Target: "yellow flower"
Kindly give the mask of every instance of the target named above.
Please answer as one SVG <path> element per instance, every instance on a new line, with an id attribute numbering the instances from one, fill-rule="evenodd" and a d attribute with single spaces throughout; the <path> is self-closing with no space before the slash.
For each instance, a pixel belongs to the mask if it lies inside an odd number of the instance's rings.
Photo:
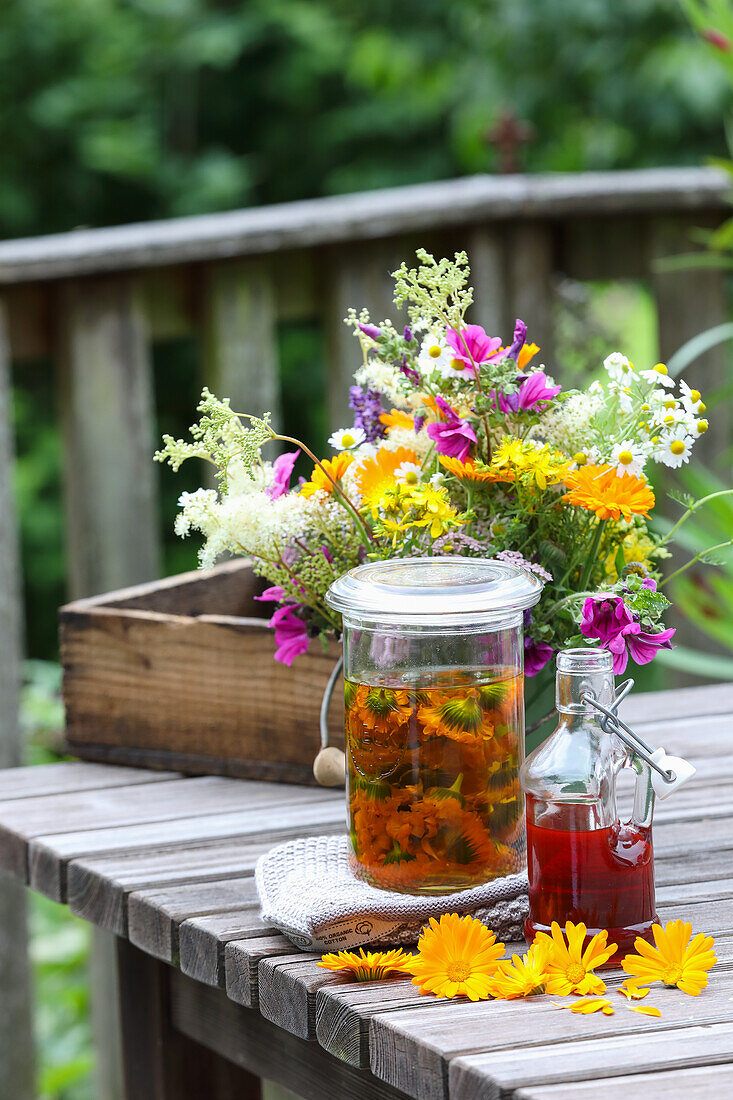
<path id="1" fill-rule="evenodd" d="M 540 932 L 535 939 L 549 948 L 547 993 L 552 995 L 565 996 L 574 993 L 582 995 L 605 993 L 605 983 L 595 975 L 594 970 L 608 961 L 616 951 L 616 944 L 607 944 L 608 934 L 605 930 L 594 935 L 584 951 L 583 946 L 588 931 L 582 922 L 576 925 L 568 921 L 565 926 L 565 937 L 557 921 L 551 924 L 551 936 Z"/>
<path id="2" fill-rule="evenodd" d="M 535 941 L 524 956 L 514 954 L 510 960 L 500 963 L 497 972 L 489 981 L 488 989 L 491 996 L 497 999 L 515 999 L 544 992 L 549 977 L 548 966 L 549 949 L 546 944 L 539 944 Z"/>
<path id="3" fill-rule="evenodd" d="M 656 945 L 654 948 L 640 937 L 635 940 L 636 954 L 627 955 L 622 962 L 623 970 L 634 978 L 633 985 L 646 984 L 658 981 L 694 996 L 698 995 L 708 984 L 707 972 L 718 961 L 713 951 L 714 939 L 699 932 L 692 940 L 692 925 L 676 920 L 667 923 L 664 928 L 655 924 L 652 929 Z"/>
<path id="4" fill-rule="evenodd" d="M 630 980 L 626 980 L 618 989 L 618 993 L 630 1000 L 637 1000 L 644 999 L 650 991 L 649 988 L 641 988 Z"/>
<path id="5" fill-rule="evenodd" d="M 540 347 L 534 343 L 525 343 L 519 352 L 517 359 L 517 366 L 519 370 L 523 370 L 536 353 L 540 351 Z"/>
<path id="6" fill-rule="evenodd" d="M 632 1012 L 653 1017 L 661 1017 L 662 1014 L 659 1008 L 652 1006 L 630 1006 Z"/>
<path id="7" fill-rule="evenodd" d="M 543 490 L 564 480 L 569 471 L 570 463 L 564 456 L 545 445 L 538 446 L 531 442 L 505 437 L 494 453 L 491 466 L 495 470 L 514 474 L 523 484 L 534 485 Z"/>
<path id="8" fill-rule="evenodd" d="M 421 517 L 410 522 L 409 526 L 422 527 L 429 527 L 431 539 L 436 539 L 451 527 L 459 526 L 466 522 L 466 518 L 459 514 L 451 504 L 446 490 L 428 485 L 418 485 L 409 489 L 409 503 L 422 512 Z"/>
<path id="9" fill-rule="evenodd" d="M 618 550 L 622 549 L 625 565 L 635 564 L 643 566 L 647 566 L 650 561 L 652 552 L 655 548 L 655 544 L 643 528 L 634 527 L 624 534 L 624 524 L 618 533 L 623 537 L 619 543 L 612 539 L 613 546 L 605 561 L 605 571 L 610 580 L 614 581 L 618 578 L 617 563 Z"/>
<path id="10" fill-rule="evenodd" d="M 333 481 L 340 481 L 347 468 L 354 460 L 351 454 L 343 452 L 330 459 L 323 459 L 320 466 L 315 466 L 311 475 L 311 480 L 303 483 L 300 489 L 300 494 L 308 498 L 320 490 L 330 494 L 334 490 Z"/>
<path id="11" fill-rule="evenodd" d="M 415 452 L 408 448 L 400 447 L 395 450 L 390 450 L 385 447 L 381 447 L 374 457 L 368 459 L 361 463 L 356 475 L 356 484 L 362 495 L 365 505 L 371 507 L 387 489 L 395 485 L 395 470 L 404 463 L 417 463 L 418 458 Z"/>
<path id="12" fill-rule="evenodd" d="M 448 456 L 441 456 L 439 460 L 441 465 L 450 473 L 462 480 L 482 484 L 503 481 L 512 481 L 514 478 L 513 474 L 505 473 L 492 469 L 484 464 L 477 465 L 472 459 L 468 459 L 464 462 L 457 458 Z"/>
<path id="13" fill-rule="evenodd" d="M 574 1002 L 570 1007 L 571 1012 L 578 1014 L 590 1014 L 598 1011 L 602 1011 L 604 1015 L 610 1015 L 614 1013 L 613 1006 L 609 1000 L 601 997 L 587 997 Z"/>
<path id="14" fill-rule="evenodd" d="M 352 974 L 360 982 L 381 980 L 389 976 L 402 976 L 411 957 L 400 949 L 378 952 L 365 951 L 361 948 L 358 952 L 342 951 L 336 953 L 324 954 L 317 965 L 335 972 L 346 972 Z"/>
<path id="15" fill-rule="evenodd" d="M 464 995 L 473 1001 L 489 998 L 488 983 L 505 951 L 504 944 L 496 941 L 495 934 L 475 918 L 451 913 L 442 916 L 439 921 L 432 917 L 423 931 L 417 946 L 417 954 L 407 961 L 407 970 L 414 975 L 412 980 L 422 993 L 432 993 L 439 997 L 452 998 L 457 995 Z"/>

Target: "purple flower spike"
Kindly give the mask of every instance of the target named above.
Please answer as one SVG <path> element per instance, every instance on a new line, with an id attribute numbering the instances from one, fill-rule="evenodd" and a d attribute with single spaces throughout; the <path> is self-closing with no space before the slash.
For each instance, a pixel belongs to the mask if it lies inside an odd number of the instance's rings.
<path id="1" fill-rule="evenodd" d="M 274 629 L 276 648 L 274 659 L 290 667 L 296 657 L 307 651 L 310 641 L 304 620 L 295 615 L 292 607 L 282 607 L 275 612 L 269 622 L 269 626 Z"/>
<path id="2" fill-rule="evenodd" d="M 405 325 L 403 335 L 404 340 L 409 344 L 414 339 L 414 335 L 409 325 Z"/>
<path id="3" fill-rule="evenodd" d="M 293 452 L 286 452 L 276 458 L 273 464 L 274 478 L 272 485 L 266 490 L 266 494 L 271 500 L 275 500 L 288 492 L 290 487 L 290 480 L 294 466 L 300 454 L 300 449 Z"/>
<path id="4" fill-rule="evenodd" d="M 425 423 L 426 417 L 422 415 L 416 415 L 414 418 L 414 429 L 415 433 L 419 433 Z"/>
<path id="5" fill-rule="evenodd" d="M 427 432 L 430 438 L 434 441 L 436 450 L 440 454 L 457 458 L 461 461 L 465 461 L 473 444 L 477 443 L 477 438 L 473 428 L 468 421 L 460 417 L 447 403 L 442 397 L 436 395 L 436 401 L 445 419 L 440 422 L 433 422 L 428 425 Z"/>
<path id="6" fill-rule="evenodd" d="M 613 654 L 613 671 L 616 676 L 626 671 L 629 655 L 639 665 L 649 663 L 656 655 L 660 647 L 671 648 L 671 639 L 675 632 L 673 627 L 654 634 L 642 630 L 640 624 L 625 605 L 622 596 L 603 598 L 589 597 L 584 601 L 580 631 L 585 637 L 600 641 L 602 647 Z"/>
<path id="7" fill-rule="evenodd" d="M 376 341 L 381 335 L 381 329 L 377 326 L 370 324 L 366 324 L 358 322 L 358 328 L 366 335 Z"/>
<path id="8" fill-rule="evenodd" d="M 508 357 L 516 361 L 520 351 L 526 340 L 527 330 L 527 326 L 521 319 L 517 318 L 515 322 L 515 327 L 513 337 L 513 342 L 507 354 Z"/>
<path id="9" fill-rule="evenodd" d="M 407 365 L 406 357 L 403 356 L 402 363 L 399 370 L 416 386 L 420 383 L 420 376 L 417 371 Z"/>
<path id="10" fill-rule="evenodd" d="M 349 407 L 354 411 L 354 427 L 363 430 L 369 443 L 383 438 L 386 434 L 386 428 L 379 419 L 383 412 L 381 397 L 378 391 L 369 389 L 365 390 L 358 386 L 351 386 L 350 391 Z"/>

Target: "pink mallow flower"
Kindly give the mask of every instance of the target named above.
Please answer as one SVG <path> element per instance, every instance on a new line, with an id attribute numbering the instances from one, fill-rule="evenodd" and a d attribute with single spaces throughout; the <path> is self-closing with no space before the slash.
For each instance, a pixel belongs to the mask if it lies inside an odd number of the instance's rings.
<path id="1" fill-rule="evenodd" d="M 499 390 L 496 399 L 500 410 L 505 413 L 515 413 L 533 409 L 542 402 L 548 401 L 555 397 L 561 390 L 561 386 L 549 386 L 547 375 L 542 371 L 537 371 L 527 375 L 518 376 L 519 387 L 516 392 L 506 395 Z"/>
<path id="2" fill-rule="evenodd" d="M 501 348 L 501 339 L 497 337 L 490 338 L 481 325 L 467 325 L 459 332 L 450 328 L 446 332 L 446 339 L 454 354 L 454 358 L 459 360 L 471 369 L 497 356 Z"/>
<path id="3" fill-rule="evenodd" d="M 621 596 L 604 598 L 588 597 L 583 603 L 580 631 L 586 638 L 599 640 L 602 647 L 613 654 L 613 671 L 616 676 L 626 671 L 629 655 L 639 665 L 649 663 L 656 655 L 660 647 L 671 648 L 671 640 L 676 628 L 669 628 L 656 633 L 645 632 L 626 606 Z"/>
<path id="4" fill-rule="evenodd" d="M 294 466 L 300 454 L 300 449 L 293 452 L 286 452 L 276 458 L 273 464 L 274 480 L 270 487 L 266 490 L 266 494 L 270 499 L 275 500 L 288 492 L 290 487 L 290 480 Z"/>
<path id="5" fill-rule="evenodd" d="M 295 615 L 292 606 L 278 608 L 273 615 L 268 624 L 275 632 L 275 639 L 276 649 L 274 655 L 274 659 L 290 667 L 296 657 L 306 652 L 309 646 L 310 640 L 304 620 Z"/>
<path id="6" fill-rule="evenodd" d="M 547 664 L 554 655 L 554 650 L 549 644 L 542 641 L 537 641 L 525 637 L 524 642 L 524 671 L 526 676 L 531 677 L 539 673 Z"/>
<path id="7" fill-rule="evenodd" d="M 436 396 L 436 401 L 444 419 L 438 422 L 431 422 L 427 427 L 427 434 L 433 440 L 437 452 L 464 461 L 468 455 L 472 444 L 477 443 L 477 438 L 473 428 L 468 421 L 460 417 L 441 396 Z"/>

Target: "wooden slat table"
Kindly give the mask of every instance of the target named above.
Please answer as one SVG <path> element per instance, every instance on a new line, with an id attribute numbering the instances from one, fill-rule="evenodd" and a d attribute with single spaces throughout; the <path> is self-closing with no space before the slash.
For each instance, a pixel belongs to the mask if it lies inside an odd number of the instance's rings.
<path id="1" fill-rule="evenodd" d="M 679 916 L 715 936 L 719 961 L 707 992 L 694 1000 L 673 989 L 654 992 L 661 1019 L 634 1015 L 619 996 L 615 1016 L 576 1017 L 558 1010 L 548 996 L 516 1002 L 449 1002 L 420 996 L 407 979 L 359 985 L 319 969 L 316 954 L 298 953 L 285 937 L 261 923 L 252 875 L 258 856 L 277 840 L 298 835 L 341 831 L 344 827 L 343 792 L 76 763 L 0 771 L 0 868 L 117 936 L 127 1096 L 132 1100 L 218 1100 L 259 1095 L 259 1078 L 268 1078 L 307 1098 L 466 1100 L 503 1097 L 529 1100 L 633 1100 L 637 1097 L 719 1097 L 733 1090 L 733 684 L 640 696 L 625 703 L 624 716 L 651 739 L 691 758 L 699 770 L 691 784 L 657 808 L 654 833 L 658 910 L 663 920 Z M 611 992 L 623 975 L 609 972 Z"/>

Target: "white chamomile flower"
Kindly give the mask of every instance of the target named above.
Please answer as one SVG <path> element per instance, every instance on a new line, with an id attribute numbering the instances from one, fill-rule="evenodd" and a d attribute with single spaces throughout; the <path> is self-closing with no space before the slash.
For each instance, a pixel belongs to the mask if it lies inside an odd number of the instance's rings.
<path id="1" fill-rule="evenodd" d="M 684 407 L 692 416 L 699 416 L 706 411 L 706 407 L 703 402 L 700 391 L 691 388 L 684 380 L 680 380 L 679 386 L 682 395 L 681 400 Z"/>
<path id="2" fill-rule="evenodd" d="M 599 380 L 595 380 L 591 382 L 588 388 L 588 393 L 597 396 L 602 396 L 604 391 L 603 384 Z"/>
<path id="3" fill-rule="evenodd" d="M 616 396 L 621 410 L 625 413 L 631 412 L 633 408 L 633 397 L 630 388 L 623 383 L 610 380 L 608 386 L 609 392 L 614 393 Z"/>
<path id="4" fill-rule="evenodd" d="M 417 360 L 418 366 L 423 375 L 428 376 L 436 371 L 442 378 L 468 377 L 470 372 L 463 361 L 455 358 L 454 350 L 447 344 L 445 340 L 432 334 L 428 334 L 423 340 L 420 352 Z"/>
<path id="5" fill-rule="evenodd" d="M 407 461 L 400 464 L 395 470 L 395 477 L 397 481 L 403 483 L 408 486 L 416 486 L 421 480 L 422 469 L 418 464 Z"/>
<path id="6" fill-rule="evenodd" d="M 366 441 L 366 435 L 363 429 L 355 427 L 340 429 L 336 431 L 329 437 L 328 442 L 335 450 L 342 451 L 351 450 L 358 447 Z"/>
<path id="7" fill-rule="evenodd" d="M 691 432 L 696 438 L 708 431 L 709 424 L 706 418 L 700 418 L 702 419 L 693 420 L 691 424 Z"/>
<path id="8" fill-rule="evenodd" d="M 614 352 L 607 356 L 603 364 L 609 376 L 613 381 L 628 385 L 630 381 L 636 378 L 637 376 L 633 366 L 625 355 L 619 352 Z"/>
<path id="9" fill-rule="evenodd" d="M 438 471 L 430 477 L 429 482 L 432 487 L 436 489 L 440 489 L 444 487 L 446 483 L 446 475 L 442 471 Z"/>
<path id="10" fill-rule="evenodd" d="M 638 477 L 642 474 L 647 456 L 644 448 L 634 440 L 626 439 L 615 444 L 611 454 L 610 465 L 615 466 L 617 475 L 621 476 L 628 475 Z"/>
<path id="11" fill-rule="evenodd" d="M 667 366 L 662 363 L 657 363 L 653 368 L 639 372 L 641 377 L 651 385 L 660 385 L 666 388 L 674 388 L 674 379 L 669 376 Z"/>
<path id="12" fill-rule="evenodd" d="M 685 426 L 679 426 L 672 431 L 664 432 L 661 436 L 654 452 L 655 459 L 670 468 L 678 468 L 689 460 L 692 451 L 693 439 L 688 433 Z"/>

